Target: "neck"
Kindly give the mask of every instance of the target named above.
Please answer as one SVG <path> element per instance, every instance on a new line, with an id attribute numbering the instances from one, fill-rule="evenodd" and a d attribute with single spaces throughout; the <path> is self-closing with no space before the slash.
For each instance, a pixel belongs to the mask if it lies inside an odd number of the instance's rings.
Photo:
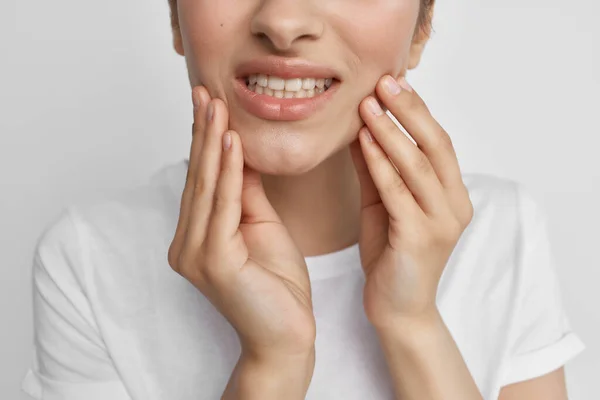
<path id="1" fill-rule="evenodd" d="M 340 250 L 358 242 L 360 214 L 360 184 L 347 146 L 312 170 L 304 174 L 296 176 L 283 176 L 261 175 L 266 195 L 279 215 L 304 256 L 315 256 Z"/>

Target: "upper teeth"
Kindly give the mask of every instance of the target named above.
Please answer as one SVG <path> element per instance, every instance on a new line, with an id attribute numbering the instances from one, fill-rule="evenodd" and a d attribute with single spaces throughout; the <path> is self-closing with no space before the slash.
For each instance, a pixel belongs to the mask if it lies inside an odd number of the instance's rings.
<path id="1" fill-rule="evenodd" d="M 273 90 L 296 92 L 302 90 L 313 90 L 317 88 L 321 89 L 330 87 L 333 80 L 332 78 L 323 79 L 323 78 L 318 79 L 312 78 L 301 78 L 285 79 L 275 76 L 260 74 L 253 74 L 248 77 L 249 86 L 256 84 L 256 85 Z"/>

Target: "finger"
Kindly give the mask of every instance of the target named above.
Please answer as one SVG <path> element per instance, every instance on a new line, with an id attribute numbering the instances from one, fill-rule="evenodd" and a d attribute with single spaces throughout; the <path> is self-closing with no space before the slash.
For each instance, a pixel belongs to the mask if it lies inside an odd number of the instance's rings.
<path id="1" fill-rule="evenodd" d="M 430 162 L 441 184 L 445 190 L 455 212 L 460 212 L 465 201 L 469 196 L 463 180 L 455 149 L 450 136 L 431 114 L 425 103 L 419 95 L 406 81 L 405 77 L 401 77 L 397 80 L 402 89 L 403 85 L 407 90 L 402 90 L 397 96 L 386 90 L 382 79 L 376 87 L 377 94 L 400 123 L 414 139 L 418 146 L 426 156 Z M 395 80 L 390 76 L 391 84 Z"/>
<path id="2" fill-rule="evenodd" d="M 443 185 L 447 188 L 456 183 L 463 183 L 460 174 L 460 168 L 450 135 L 446 132 L 431 114 L 426 104 L 416 91 L 408 83 L 405 77 L 401 77 L 397 80 L 388 75 L 379 82 L 376 88 L 376 92 L 378 96 L 400 123 L 415 140 L 418 146 L 429 159 Z M 385 89 L 385 81 L 397 82 L 402 92 L 396 95 Z"/>
<path id="3" fill-rule="evenodd" d="M 246 166 L 244 170 L 242 193 L 242 223 L 273 222 L 282 223 L 281 219 L 266 196 L 260 173 Z"/>
<path id="4" fill-rule="evenodd" d="M 171 245 L 169 249 L 169 259 L 170 261 L 179 256 L 182 248 L 187 230 L 190 212 L 190 207 L 194 190 L 194 184 L 196 177 L 196 171 L 202 142 L 204 125 L 203 119 L 210 96 L 204 87 L 199 86 L 192 89 L 192 100 L 194 103 L 194 97 L 199 104 L 198 107 L 194 107 L 194 120 L 192 128 L 192 141 L 190 149 L 190 156 L 188 162 L 188 166 L 185 185 L 183 191 L 180 202 L 180 211 L 175 234 Z"/>
<path id="5" fill-rule="evenodd" d="M 212 214 L 208 229 L 210 240 L 216 240 L 223 249 L 231 242 L 231 238 L 237 233 L 240 224 L 241 214 L 241 197 L 243 181 L 243 173 L 244 161 L 239 138 L 235 131 L 228 130 L 223 137 L 229 134 L 230 140 L 230 148 L 223 151 L 221 167 L 216 189 Z"/>
<path id="6" fill-rule="evenodd" d="M 195 254 L 199 246 L 203 243 L 206 236 L 209 218 L 212 211 L 215 190 L 221 165 L 222 145 L 222 135 L 227 130 L 228 122 L 228 114 L 227 107 L 221 99 L 212 99 L 207 107 L 205 135 L 196 174 L 195 188 L 191 206 L 191 211 L 187 235 L 185 241 L 184 250 L 188 249 Z"/>
<path id="7" fill-rule="evenodd" d="M 442 186 L 426 156 L 410 140 L 383 111 L 374 97 L 368 96 L 360 105 L 361 116 L 375 139 L 396 167 L 404 182 L 411 192 L 414 198 L 427 215 L 435 216 L 447 212 L 448 204 L 446 196 Z"/>
<path id="8" fill-rule="evenodd" d="M 360 222 L 361 226 L 360 235 L 360 240 L 371 248 L 381 249 L 388 242 L 389 214 L 381 198 L 369 171 L 360 137 L 359 137 L 349 145 L 354 164 L 359 178 L 361 197 L 361 209 Z M 362 258 L 363 265 L 367 267 L 373 264 L 374 259 L 365 257 L 370 252 L 366 251 Z"/>
<path id="9" fill-rule="evenodd" d="M 188 163 L 188 167 L 184 192 L 182 196 L 182 210 L 183 214 L 182 222 L 185 228 L 184 231 L 187 231 L 187 226 L 189 219 L 191 201 L 193 196 L 197 176 L 197 172 L 203 140 L 205 135 L 204 129 L 206 125 L 205 120 L 205 115 L 208 104 L 211 99 L 207 91 L 203 86 L 195 88 L 192 92 L 192 96 L 197 98 L 199 105 L 194 110 L 194 119 L 192 129 L 192 141 Z"/>
<path id="10" fill-rule="evenodd" d="M 365 159 L 360 141 L 359 137 L 349 145 L 353 162 L 358 176 L 361 189 L 361 208 L 363 209 L 368 207 L 381 201 L 380 195 L 368 169 L 367 163 Z"/>
<path id="11" fill-rule="evenodd" d="M 367 137 L 366 133 L 370 131 L 367 127 L 363 127 L 359 134 L 364 156 L 368 169 L 385 207 L 391 219 L 399 222 L 404 219 L 421 216 L 423 215 L 423 211 L 415 200 L 411 191 L 397 171 L 388 157 L 376 140 L 372 141 Z"/>

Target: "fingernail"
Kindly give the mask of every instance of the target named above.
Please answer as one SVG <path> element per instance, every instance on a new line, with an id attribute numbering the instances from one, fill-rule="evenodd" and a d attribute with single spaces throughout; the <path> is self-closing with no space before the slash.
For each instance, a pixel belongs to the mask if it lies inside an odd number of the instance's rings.
<path id="1" fill-rule="evenodd" d="M 373 139 L 372 135 L 367 127 L 366 126 L 362 128 L 362 132 L 365 137 L 369 142 L 373 142 Z"/>
<path id="2" fill-rule="evenodd" d="M 197 92 L 197 90 L 192 89 L 192 98 L 194 109 L 195 110 L 199 107 L 200 103 L 200 97 Z"/>
<path id="3" fill-rule="evenodd" d="M 407 82 L 405 77 L 404 76 L 400 79 L 398 80 L 398 84 L 404 89 L 410 92 L 413 92 L 413 89 L 409 83 Z"/>
<path id="4" fill-rule="evenodd" d="M 208 106 L 207 108 L 206 117 L 207 122 L 213 121 L 212 120 L 214 112 L 214 103 L 211 101 Z"/>
<path id="5" fill-rule="evenodd" d="M 371 97 L 367 99 L 367 105 L 370 112 L 376 116 L 380 116 L 384 113 L 378 102 L 372 97 Z"/>
<path id="6" fill-rule="evenodd" d="M 384 77 L 383 83 L 385 88 L 390 94 L 395 95 L 399 94 L 400 93 L 402 89 L 398 82 L 392 77 L 388 75 Z"/>
<path id="7" fill-rule="evenodd" d="M 226 132 L 223 137 L 223 147 L 226 152 L 231 146 L 231 134 L 228 132 Z"/>

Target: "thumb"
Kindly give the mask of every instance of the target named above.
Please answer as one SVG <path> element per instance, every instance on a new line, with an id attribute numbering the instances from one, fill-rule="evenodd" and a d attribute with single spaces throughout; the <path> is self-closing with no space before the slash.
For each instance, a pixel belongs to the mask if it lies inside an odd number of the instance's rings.
<path id="1" fill-rule="evenodd" d="M 358 138 L 349 145 L 354 165 L 357 172 L 361 188 L 361 208 L 365 208 L 376 203 L 381 202 L 380 196 L 376 186 L 373 181 L 366 162 L 359 139 Z"/>
<path id="2" fill-rule="evenodd" d="M 244 166 L 243 175 L 242 196 L 241 194 L 242 210 L 241 221 L 249 223 L 261 222 L 266 221 L 282 223 L 279 216 L 268 199 L 264 190 L 260 173 L 250 167 Z"/>

